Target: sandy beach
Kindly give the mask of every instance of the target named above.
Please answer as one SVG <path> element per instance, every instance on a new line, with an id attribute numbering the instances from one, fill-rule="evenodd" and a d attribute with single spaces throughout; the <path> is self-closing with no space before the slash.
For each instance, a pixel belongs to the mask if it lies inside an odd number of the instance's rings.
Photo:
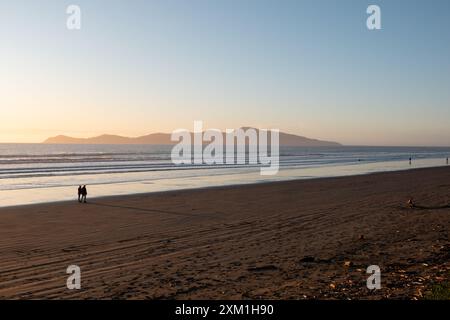
<path id="1" fill-rule="evenodd" d="M 444 167 L 346 177 L 284 182 L 93 199 L 86 204 L 80 204 L 76 201 L 5 208 L 0 209 L 0 298 L 13 299 L 251 299 L 379 299 L 384 298 L 405 299 L 422 299 L 435 285 L 449 281 L 450 265 L 450 243 L 449 238 L 450 216 L 450 167 Z M 370 265 L 379 265 L 381 269 L 381 290 L 371 291 L 366 288 L 366 268 Z M 82 277 L 82 290 L 68 290 L 66 268 L 70 265 L 80 265 Z M 418 208 L 407 208 L 406 203 L 411 196 Z"/>

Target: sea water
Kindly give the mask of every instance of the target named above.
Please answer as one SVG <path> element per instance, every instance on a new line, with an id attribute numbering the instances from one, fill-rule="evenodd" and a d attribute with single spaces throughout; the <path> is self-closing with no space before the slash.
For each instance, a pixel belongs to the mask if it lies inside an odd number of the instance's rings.
<path id="1" fill-rule="evenodd" d="M 77 199 L 77 185 L 88 185 L 88 198 L 152 192 L 276 181 L 353 175 L 385 171 L 404 170 L 415 168 L 441 166 L 446 165 L 446 158 L 450 156 L 450 148 L 438 147 L 280 147 L 280 170 L 276 176 L 261 176 L 259 166 L 241 165 L 189 165 L 177 166 L 173 164 L 170 157 L 172 146 L 162 145 L 58 145 L 36 144 L 0 144 L 0 206 L 8 206 Z M 409 157 L 413 158 L 410 165 Z"/>

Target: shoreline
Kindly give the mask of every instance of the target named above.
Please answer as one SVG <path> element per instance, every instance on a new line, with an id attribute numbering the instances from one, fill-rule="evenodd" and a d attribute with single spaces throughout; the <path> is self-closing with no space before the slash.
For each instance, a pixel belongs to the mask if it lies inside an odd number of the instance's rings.
<path id="1" fill-rule="evenodd" d="M 296 181 L 326 180 L 329 179 L 338 179 L 350 177 L 366 176 L 407 171 L 424 170 L 442 168 L 450 167 L 447 165 L 439 165 L 437 166 L 425 167 L 398 169 L 400 170 L 391 170 L 371 172 L 351 174 L 352 175 L 332 176 L 314 177 L 304 178 L 292 177 L 291 179 L 260 181 L 256 182 L 242 183 L 222 185 L 198 187 L 187 188 L 171 190 L 156 191 L 132 193 L 128 194 L 110 195 L 89 197 L 88 193 L 88 199 L 101 200 L 119 200 L 122 198 L 126 199 L 127 197 L 165 194 L 169 194 L 175 192 L 194 191 L 199 190 L 236 188 L 249 186 L 253 186 L 265 184 L 275 184 Z M 2 206 L 0 204 L 0 210 L 10 208 L 27 208 L 35 206 L 53 204 L 68 204 L 77 201 L 75 191 L 73 200 L 50 201 L 46 202 L 41 202 L 26 204 L 22 204 Z M 76 188 L 75 184 L 73 187 L 76 192 Z M 26 189 L 30 191 L 34 189 Z"/>
<path id="2" fill-rule="evenodd" d="M 423 299 L 438 285 L 449 282 L 450 167 L 441 167 L 340 177 L 286 181 L 248 185 L 230 186 L 93 199 L 85 205 L 72 202 L 39 204 L 17 207 L 0 208 L 0 248 L 0 298 L 11 299 L 326 299 Z M 72 264 L 79 265 L 82 271 L 82 290 L 67 290 L 65 269 Z M 379 264 L 382 274 L 382 289 L 373 292 L 366 288 L 366 267 Z M 422 208 L 410 209 L 405 203 L 411 196 Z"/>

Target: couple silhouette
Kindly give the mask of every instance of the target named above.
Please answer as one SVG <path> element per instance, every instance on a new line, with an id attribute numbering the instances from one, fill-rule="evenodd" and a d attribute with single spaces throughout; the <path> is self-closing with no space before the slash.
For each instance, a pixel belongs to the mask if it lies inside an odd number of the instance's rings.
<path id="1" fill-rule="evenodd" d="M 86 203 L 87 191 L 86 185 L 85 184 L 82 188 L 81 184 L 78 188 L 78 200 L 81 204 L 82 202 Z"/>

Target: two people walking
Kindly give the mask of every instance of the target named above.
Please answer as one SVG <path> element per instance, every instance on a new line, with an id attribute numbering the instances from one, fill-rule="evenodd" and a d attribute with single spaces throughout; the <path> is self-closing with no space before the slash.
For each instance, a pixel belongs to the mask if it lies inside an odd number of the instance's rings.
<path id="1" fill-rule="evenodd" d="M 81 184 L 78 188 L 78 200 L 81 204 L 82 202 L 86 203 L 87 191 L 86 185 L 85 184 L 82 188 Z"/>

